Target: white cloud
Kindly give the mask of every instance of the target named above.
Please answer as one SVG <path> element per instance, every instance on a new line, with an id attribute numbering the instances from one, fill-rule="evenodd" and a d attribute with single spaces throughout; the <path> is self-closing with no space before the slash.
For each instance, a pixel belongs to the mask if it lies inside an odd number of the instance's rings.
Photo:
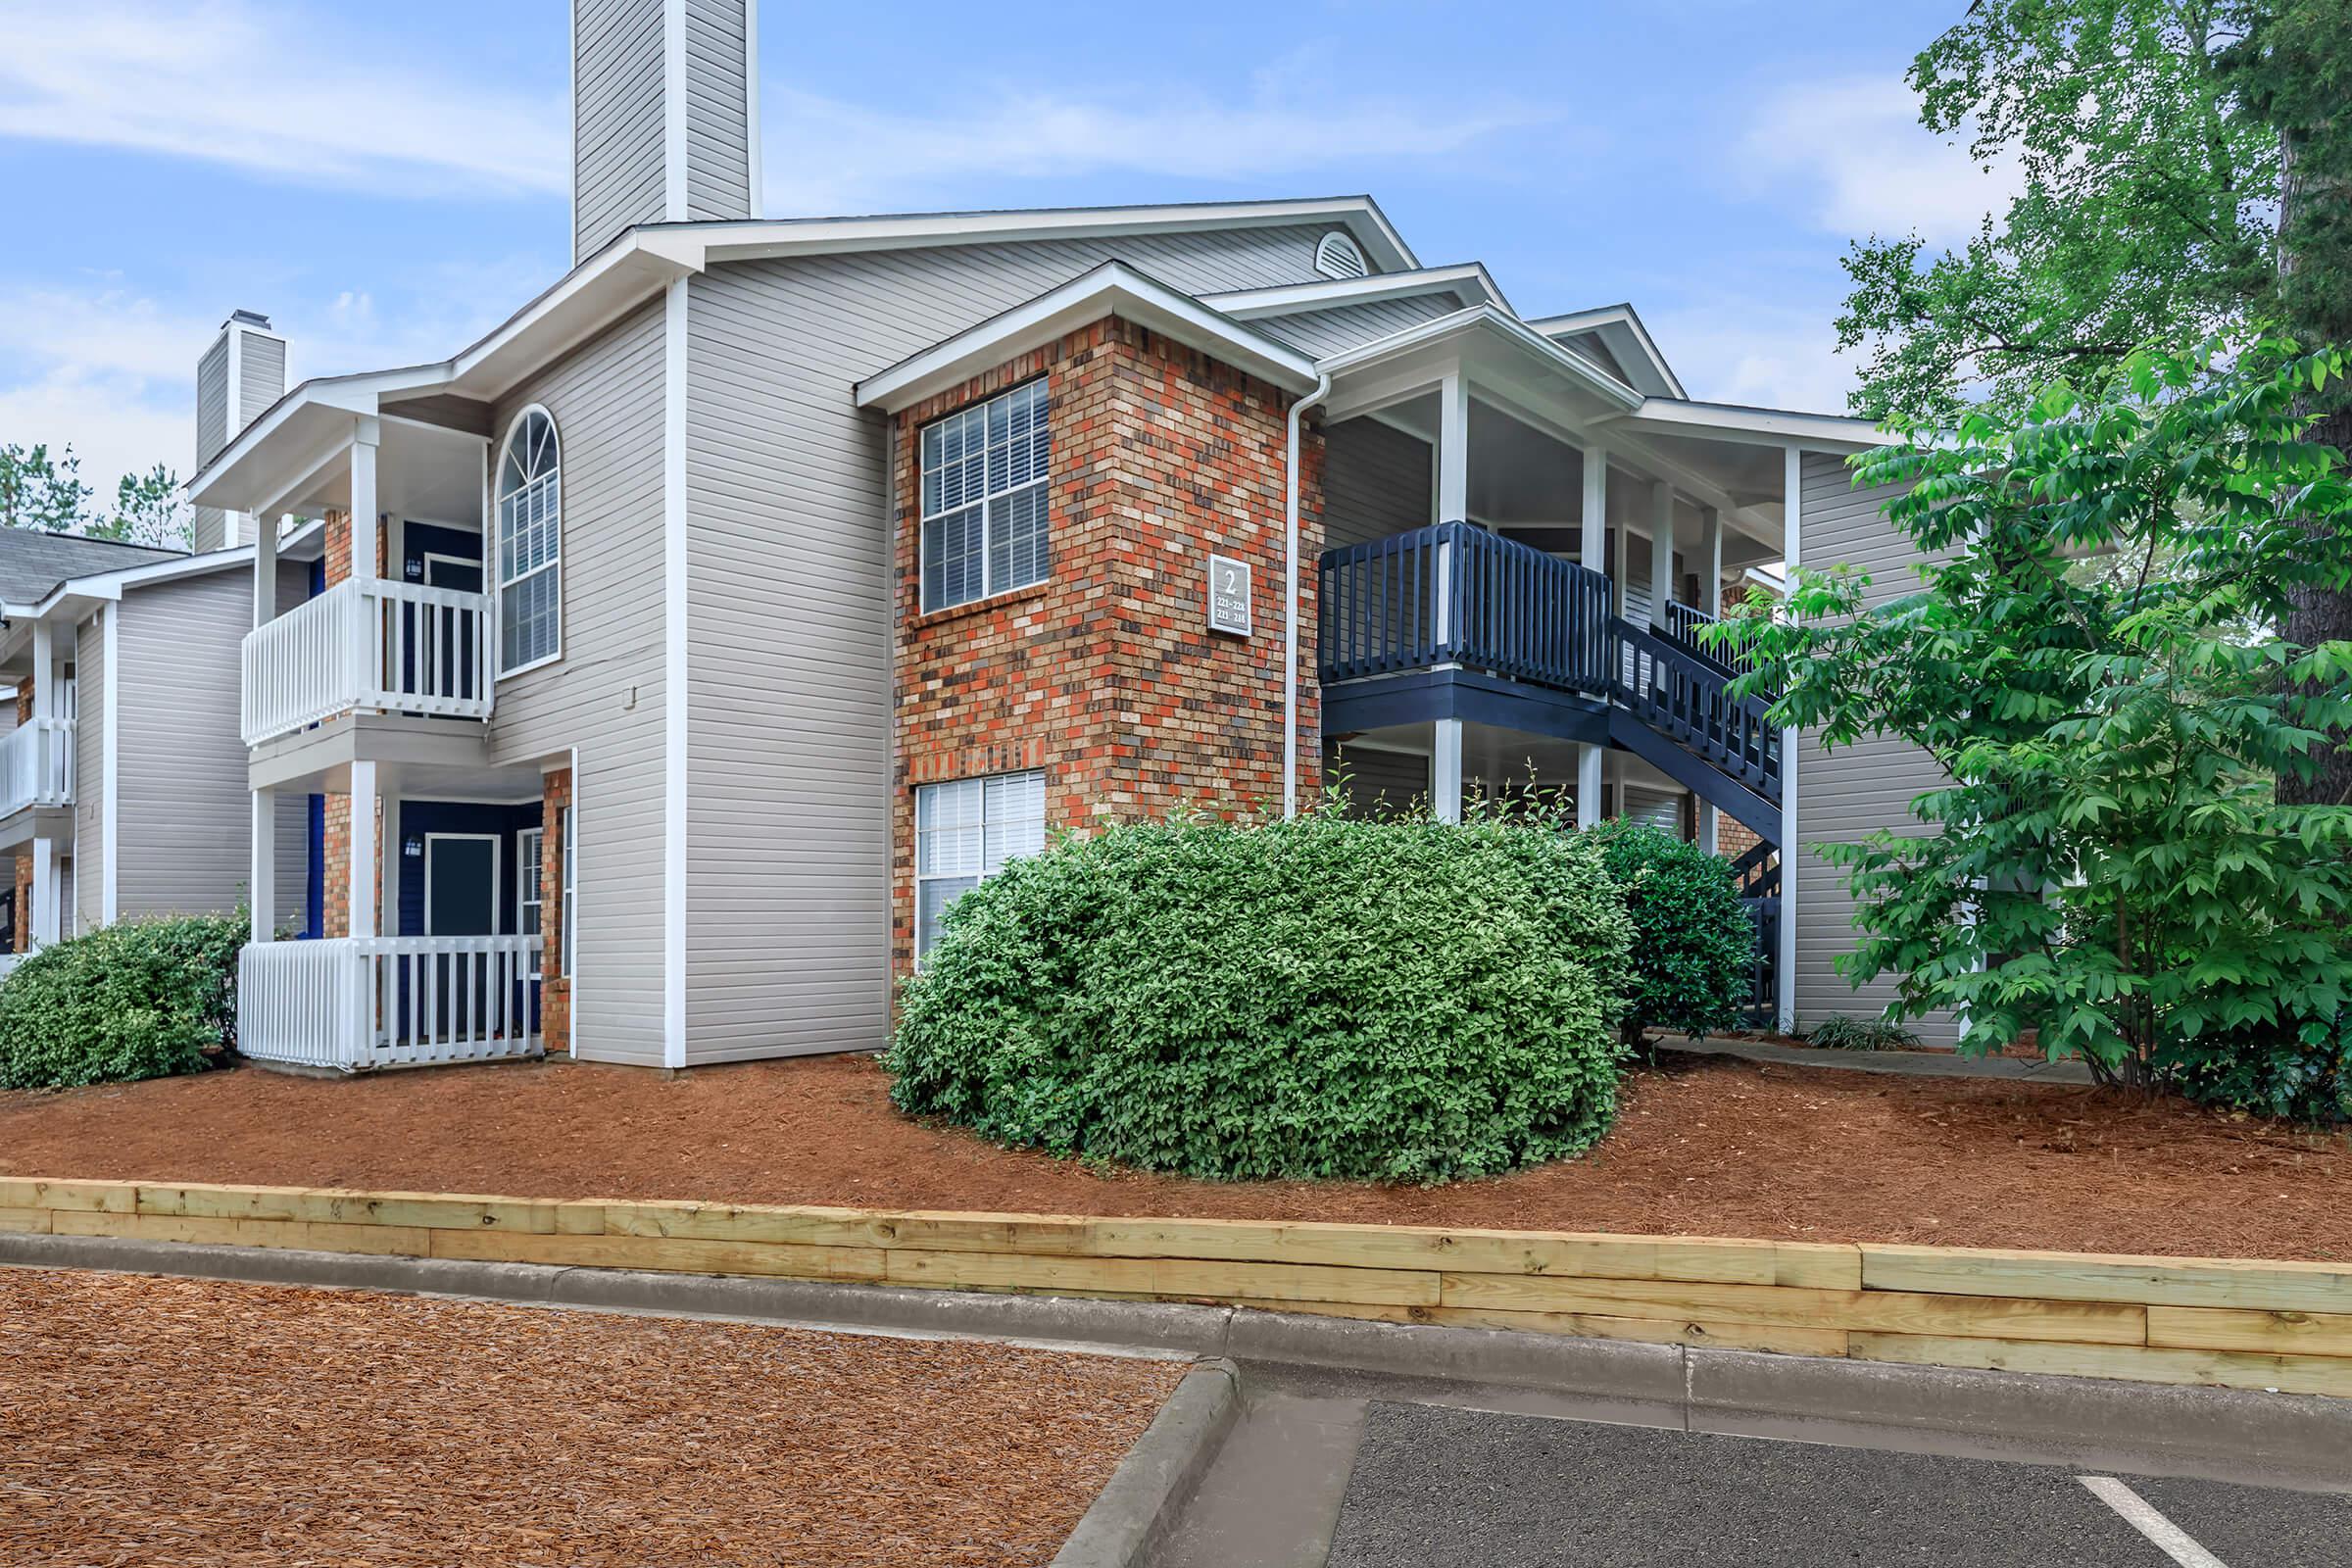
<path id="1" fill-rule="evenodd" d="M 1833 311 L 1756 298 L 1723 296 L 1648 315 L 1647 324 L 1694 398 L 1828 414 L 1847 413 L 1846 395 L 1855 385 L 1854 369 L 1837 357 Z"/>
<path id="2" fill-rule="evenodd" d="M 2015 164 L 2003 160 L 1987 170 L 1971 159 L 1965 147 L 1933 135 L 1918 123 L 1916 98 L 1899 77 L 1826 81 L 1791 87 L 1765 101 L 1737 150 L 1744 172 L 1755 181 L 1797 186 L 1817 226 L 1847 237 L 1917 232 L 1936 244 L 1964 241 L 1986 213 L 2006 206 L 2022 185 Z"/>
<path id="3" fill-rule="evenodd" d="M 80 0 L 74 4 L 13 7 L 0 56 L 0 135 L 111 146 L 220 163 L 289 179 L 426 195 L 457 181 L 495 188 L 564 191 L 567 186 L 567 115 L 560 94 L 544 100 L 503 84 L 465 81 L 383 61 L 320 25 L 318 15 L 282 13 L 240 0 L 170 7 L 127 0 Z"/>
<path id="4" fill-rule="evenodd" d="M 1225 99 L 1202 87 L 1157 82 L 1150 90 L 1091 99 L 1007 91 L 971 94 L 979 108 L 965 118 L 883 113 L 817 95 L 768 86 L 762 98 L 766 210 L 772 214 L 839 214 L 937 198 L 987 176 L 1059 180 L 1103 172 L 1202 180 L 1226 180 L 1316 170 L 1365 171 L 1404 160 L 1452 159 L 1496 132 L 1549 122 L 1555 113 L 1497 100 L 1455 114 L 1432 114 L 1420 104 L 1324 96 L 1293 71 L 1260 73 L 1246 93 Z"/>

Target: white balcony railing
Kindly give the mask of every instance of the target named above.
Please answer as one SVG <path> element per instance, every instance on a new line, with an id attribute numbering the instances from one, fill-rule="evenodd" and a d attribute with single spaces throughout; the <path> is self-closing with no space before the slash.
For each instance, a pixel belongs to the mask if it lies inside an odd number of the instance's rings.
<path id="1" fill-rule="evenodd" d="M 35 716 L 0 738 L 0 818 L 31 807 L 64 807 L 73 804 L 75 776 L 75 736 L 74 719 Z"/>
<path id="2" fill-rule="evenodd" d="M 360 938 L 256 943 L 242 949 L 239 967 L 238 1050 L 256 1059 L 341 1069 L 497 1059 L 540 1053 L 538 936 Z"/>
<path id="3" fill-rule="evenodd" d="M 493 678 L 489 600 L 483 595 L 370 578 L 346 580 L 249 633 L 242 646 L 242 729 L 248 747 L 311 725 L 337 713 L 364 710 L 486 720 L 492 711 Z"/>

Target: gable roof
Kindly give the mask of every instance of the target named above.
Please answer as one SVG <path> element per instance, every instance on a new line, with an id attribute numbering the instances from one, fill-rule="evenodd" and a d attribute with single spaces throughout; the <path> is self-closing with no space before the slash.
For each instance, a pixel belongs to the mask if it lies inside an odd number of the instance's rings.
<path id="1" fill-rule="evenodd" d="M 0 528 L 0 604 L 13 608 L 33 605 L 67 579 L 160 562 L 184 559 L 186 553 L 84 536 L 19 528 Z"/>
<path id="2" fill-rule="evenodd" d="M 1629 302 L 1536 319 L 1527 323 L 1542 334 L 1555 340 L 1589 334 L 1597 338 L 1618 362 L 1632 385 L 1646 395 L 1682 399 L 1689 396 Z"/>

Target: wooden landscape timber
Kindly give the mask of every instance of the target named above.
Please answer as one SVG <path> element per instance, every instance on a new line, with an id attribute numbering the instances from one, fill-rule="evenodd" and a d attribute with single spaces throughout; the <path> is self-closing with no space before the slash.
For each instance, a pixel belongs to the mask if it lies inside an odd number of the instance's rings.
<path id="1" fill-rule="evenodd" d="M 1368 1225 L 949 1212 L 360 1192 L 230 1185 L 0 1179 L 0 1231 L 1027 1294 L 1202 1302 L 1315 1314 L 1968 1367 L 2352 1396 L 2352 1265 Z"/>

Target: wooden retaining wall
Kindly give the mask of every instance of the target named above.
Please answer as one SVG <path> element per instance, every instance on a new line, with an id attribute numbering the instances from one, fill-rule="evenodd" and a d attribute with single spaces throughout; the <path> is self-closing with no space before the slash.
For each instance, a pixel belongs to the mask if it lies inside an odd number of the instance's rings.
<path id="1" fill-rule="evenodd" d="M 1881 1246 L 1241 1221 L 921 1212 L 594 1200 L 567 1200 L 239 1186 L 0 1179 L 0 1231 L 1104 1298 L 1215 1302 L 1288 1311 L 1894 1361 L 2352 1396 L 2352 1266 Z"/>

